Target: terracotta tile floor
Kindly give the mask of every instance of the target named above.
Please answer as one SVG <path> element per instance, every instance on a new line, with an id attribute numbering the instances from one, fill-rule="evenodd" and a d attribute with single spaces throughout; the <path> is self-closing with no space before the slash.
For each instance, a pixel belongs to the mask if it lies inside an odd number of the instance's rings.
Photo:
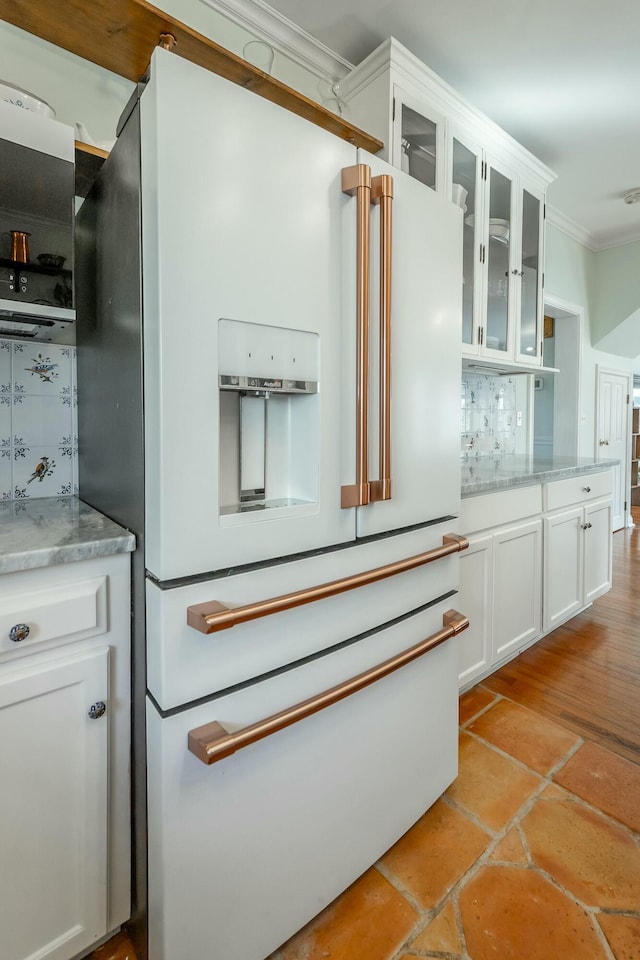
<path id="1" fill-rule="evenodd" d="M 459 776 L 443 797 L 359 880 L 268 960 L 415 960 L 426 957 L 450 960 L 640 960 L 640 767 L 578 736 L 530 710 L 479 686 L 462 696 Z M 92 960 L 136 960 L 125 937 L 120 952 L 103 947 Z"/>
<path id="2" fill-rule="evenodd" d="M 459 777 L 444 795 L 372 869 L 268 960 L 414 960 L 431 957 L 452 960 L 640 960 L 640 767 L 524 708 L 479 686 L 462 696 Z"/>

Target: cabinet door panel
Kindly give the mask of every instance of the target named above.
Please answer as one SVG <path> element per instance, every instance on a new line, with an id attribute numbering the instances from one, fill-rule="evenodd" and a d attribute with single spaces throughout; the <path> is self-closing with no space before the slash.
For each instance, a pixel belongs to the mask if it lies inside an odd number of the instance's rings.
<path id="1" fill-rule="evenodd" d="M 440 112 L 431 108 L 424 100 L 410 96 L 398 87 L 394 85 L 394 99 L 393 164 L 437 192 L 443 192 L 444 182 L 444 118 Z"/>
<path id="2" fill-rule="evenodd" d="M 493 552 L 493 624 L 492 637 L 494 662 L 532 640 L 541 632 L 541 519 L 510 528 L 494 535 Z"/>
<path id="3" fill-rule="evenodd" d="M 463 208 L 464 217 L 463 238 L 463 295 L 462 336 L 464 354 L 478 354 L 482 311 L 481 227 L 482 221 L 482 151 L 480 147 L 465 138 L 463 134 L 454 129 L 451 144 L 452 201 Z"/>
<path id="4" fill-rule="evenodd" d="M 519 234 L 520 243 L 516 265 L 517 274 L 519 278 L 519 294 L 516 357 L 517 362 L 538 365 L 542 362 L 542 274 L 544 222 L 543 218 L 544 202 L 544 195 L 535 188 L 528 185 L 520 187 L 519 200 L 521 207 L 521 218 Z"/>
<path id="5" fill-rule="evenodd" d="M 106 934 L 107 829 L 107 716 L 91 719 L 87 710 L 98 701 L 108 702 L 108 649 L 102 649 L 89 654 L 42 664 L 35 657 L 29 669 L 7 671 L 0 683 L 0 769 L 3 773 L 0 794 L 0 846 L 3 852 L 0 873 L 0 901 L 3 907 L 2 960 L 66 960 Z"/>
<path id="6" fill-rule="evenodd" d="M 592 525 L 585 530 L 584 547 L 584 603 L 589 603 L 601 596 L 611 588 L 612 580 L 612 501 L 608 500 L 588 506 L 584 510 L 586 523 Z"/>
<path id="7" fill-rule="evenodd" d="M 460 554 L 460 594 L 459 605 L 468 617 L 471 626 L 458 637 L 459 665 L 459 685 L 462 686 L 487 672 L 490 665 L 490 658 L 492 563 L 492 536 L 489 535 L 471 539 L 469 548 Z"/>
<path id="8" fill-rule="evenodd" d="M 583 604 L 583 543 L 584 539 L 583 520 L 583 509 L 579 507 L 545 519 L 544 524 L 544 631 L 549 631 L 578 611 Z"/>
<path id="9" fill-rule="evenodd" d="M 513 320 L 515 316 L 514 291 L 512 273 L 513 265 L 514 221 L 516 213 L 515 192 L 515 174 L 510 171 L 498 168 L 490 161 L 488 176 L 487 213 L 485 226 L 486 234 L 486 315 L 482 353 L 490 357 L 513 360 Z"/>

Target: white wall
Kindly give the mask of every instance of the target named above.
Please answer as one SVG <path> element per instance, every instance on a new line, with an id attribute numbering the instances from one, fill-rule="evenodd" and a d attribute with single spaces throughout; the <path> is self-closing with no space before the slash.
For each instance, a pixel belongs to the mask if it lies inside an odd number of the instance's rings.
<path id="1" fill-rule="evenodd" d="M 580 456 L 591 457 L 597 453 L 595 436 L 596 416 L 596 365 L 627 372 L 640 368 L 640 358 L 630 359 L 596 349 L 593 345 L 593 330 L 597 313 L 598 258 L 610 251 L 593 252 L 551 225 L 547 225 L 545 264 L 545 295 L 555 297 L 584 309 L 584 322 L 582 352 L 580 419 L 578 452 Z"/>

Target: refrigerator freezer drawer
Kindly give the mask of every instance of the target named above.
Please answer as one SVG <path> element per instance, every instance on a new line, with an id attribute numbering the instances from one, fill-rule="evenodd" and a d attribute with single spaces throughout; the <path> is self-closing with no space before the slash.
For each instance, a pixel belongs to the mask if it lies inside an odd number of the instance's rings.
<path id="1" fill-rule="evenodd" d="M 351 646 L 227 696 L 163 719 L 150 702 L 147 707 L 149 795 L 155 798 L 149 821 L 150 960 L 204 960 L 213 956 L 233 960 L 262 960 L 340 893 L 387 850 L 441 794 L 457 774 L 457 640 L 449 640 L 405 667 L 327 708 L 208 767 L 187 750 L 188 731 L 216 720 L 235 731 L 356 675 L 441 629 L 449 600 Z"/>
<path id="2" fill-rule="evenodd" d="M 452 531 L 456 521 L 447 522 L 292 562 L 167 590 L 147 581 L 147 650 L 148 688 L 161 708 L 167 710 L 229 687 L 318 652 L 387 623 L 457 589 L 459 562 L 456 554 L 355 590 L 206 635 L 187 625 L 187 607 L 215 600 L 233 607 L 255 602 L 356 574 L 439 547 L 444 536 Z"/>

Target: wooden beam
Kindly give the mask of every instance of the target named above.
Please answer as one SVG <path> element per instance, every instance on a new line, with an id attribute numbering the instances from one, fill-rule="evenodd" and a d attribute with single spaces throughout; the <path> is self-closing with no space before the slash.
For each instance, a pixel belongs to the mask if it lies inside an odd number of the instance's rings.
<path id="1" fill-rule="evenodd" d="M 28 32 L 130 80 L 136 82 L 145 74 L 153 51 L 160 41 L 161 34 L 170 33 L 176 40 L 174 53 L 244 87 L 348 141 L 375 154 L 384 146 L 381 142 L 330 111 L 252 65 L 144 0 L 0 0 L 0 18 Z"/>

